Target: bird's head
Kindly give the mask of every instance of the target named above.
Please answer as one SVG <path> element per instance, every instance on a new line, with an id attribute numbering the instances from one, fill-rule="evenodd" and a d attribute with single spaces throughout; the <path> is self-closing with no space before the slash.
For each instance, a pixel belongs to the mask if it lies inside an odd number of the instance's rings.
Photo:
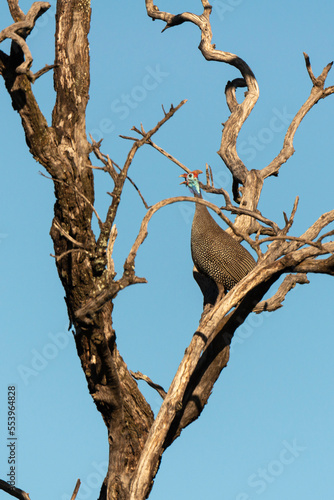
<path id="1" fill-rule="evenodd" d="M 200 190 L 198 178 L 198 175 L 202 173 L 202 171 L 200 170 L 195 170 L 186 174 L 182 174 L 179 176 L 185 178 L 185 180 L 180 184 L 186 184 L 187 187 L 191 190 L 194 195 L 200 195 Z"/>

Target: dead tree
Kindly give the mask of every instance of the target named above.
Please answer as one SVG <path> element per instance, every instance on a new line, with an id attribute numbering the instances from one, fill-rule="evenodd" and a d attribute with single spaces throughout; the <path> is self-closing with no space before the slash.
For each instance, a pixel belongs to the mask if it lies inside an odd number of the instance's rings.
<path id="1" fill-rule="evenodd" d="M 117 236 L 116 221 L 124 185 L 129 179 L 129 170 L 139 147 L 150 146 L 173 161 L 185 172 L 191 170 L 153 142 L 153 136 L 178 110 L 185 101 L 163 113 L 160 121 L 150 131 L 133 127 L 134 137 L 124 137 L 132 143 L 124 164 L 120 168 L 101 148 L 101 144 L 86 137 L 85 117 L 89 87 L 89 54 L 88 39 L 91 11 L 89 0 L 58 0 L 56 17 L 55 62 L 33 74 L 32 69 L 33 59 L 26 40 L 37 20 L 51 5 L 46 2 L 35 2 L 26 15 L 20 8 L 17 0 L 7 0 L 14 23 L 0 32 L 0 41 L 12 39 L 10 55 L 0 51 L 0 70 L 14 109 L 19 113 L 30 153 L 44 168 L 53 181 L 56 199 L 51 230 L 56 266 L 64 289 L 70 324 L 74 327 L 76 347 L 87 381 L 89 391 L 108 429 L 109 447 L 109 468 L 100 493 L 100 500 L 123 499 L 140 500 L 148 497 L 163 453 L 189 424 L 198 418 L 210 395 L 215 382 L 229 359 L 229 346 L 234 333 L 251 312 L 273 311 L 280 307 L 287 293 L 298 283 L 308 283 L 307 273 L 334 274 L 334 231 L 329 228 L 334 219 L 334 210 L 323 214 L 300 236 L 289 236 L 297 208 L 298 197 L 283 227 L 265 217 L 257 208 L 265 179 L 278 174 L 280 168 L 294 153 L 293 141 L 295 133 L 305 115 L 316 103 L 334 92 L 334 87 L 324 87 L 331 64 L 327 65 L 318 78 L 313 74 L 308 56 L 305 54 L 306 69 L 313 84 L 310 95 L 295 116 L 286 132 L 282 148 L 278 155 L 262 170 L 249 170 L 238 155 L 236 145 L 240 129 L 256 104 L 259 94 L 258 84 L 250 67 L 237 55 L 219 50 L 213 45 L 210 21 L 211 7 L 207 0 L 202 0 L 203 12 L 200 16 L 187 12 L 176 15 L 161 11 L 149 0 L 145 0 L 148 17 L 166 22 L 164 30 L 188 21 L 200 29 L 201 37 L 199 48 L 206 60 L 226 63 L 237 68 L 242 76 L 226 84 L 225 94 L 230 116 L 224 124 L 219 155 L 233 176 L 233 201 L 224 189 L 215 189 L 211 171 L 207 166 L 207 183 L 201 189 L 224 196 L 225 204 L 221 209 L 211 203 L 200 201 L 218 213 L 229 226 L 231 234 L 251 245 L 258 257 L 257 267 L 218 302 L 204 313 L 167 392 L 147 376 L 129 371 L 117 348 L 116 337 L 112 322 L 113 300 L 126 287 L 147 281 L 136 275 L 135 261 L 137 253 L 146 236 L 149 221 L 156 211 L 171 203 L 195 200 L 188 197 L 169 198 L 149 207 L 125 263 L 122 276 L 116 279 L 113 261 L 113 247 Z M 50 127 L 39 108 L 33 92 L 33 82 L 48 70 L 53 70 L 56 99 Z M 112 179 L 111 203 L 103 221 L 94 208 L 94 187 L 93 168 L 104 170 Z M 139 390 L 135 379 L 144 379 L 163 396 L 163 403 L 155 420 L 149 405 Z M 19 498 L 27 498 L 27 494 L 16 488 L 9 488 L 1 481 L 0 488 Z M 262 300 L 273 284 L 281 279 L 281 285 L 271 298 Z M 236 88 L 246 88 L 244 100 L 239 103 L 236 97 Z M 95 238 L 92 228 L 92 217 L 98 219 L 99 233 Z M 100 162 L 100 167 L 93 167 L 91 160 L 93 153 Z M 229 220 L 225 213 L 237 214 L 235 222 Z M 269 243 L 267 250 L 263 253 L 263 245 Z"/>

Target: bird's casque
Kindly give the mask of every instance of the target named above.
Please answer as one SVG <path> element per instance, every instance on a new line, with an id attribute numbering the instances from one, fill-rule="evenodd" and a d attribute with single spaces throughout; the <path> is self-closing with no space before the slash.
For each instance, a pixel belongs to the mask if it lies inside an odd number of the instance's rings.
<path id="1" fill-rule="evenodd" d="M 199 273 L 208 277 L 216 283 L 220 295 L 225 292 L 230 290 L 254 268 L 256 263 L 250 253 L 238 242 L 218 225 L 204 205 L 196 203 L 195 212 L 192 225 L 191 236 L 191 252 L 193 261 Z M 186 179 L 180 184 L 186 184 L 195 197 L 202 198 L 198 179 L 198 175 L 203 172 L 196 170 L 185 174 L 180 175 Z"/>

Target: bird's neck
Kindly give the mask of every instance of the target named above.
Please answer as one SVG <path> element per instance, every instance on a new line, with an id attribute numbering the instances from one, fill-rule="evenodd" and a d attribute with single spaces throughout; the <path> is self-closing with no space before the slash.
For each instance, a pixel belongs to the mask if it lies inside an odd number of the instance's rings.
<path id="1" fill-rule="evenodd" d="M 193 225 L 196 226 L 198 223 L 200 228 L 201 225 L 201 230 L 203 230 L 204 229 L 202 225 L 202 224 L 205 220 L 207 224 L 208 223 L 211 224 L 212 218 L 209 212 L 209 211 L 205 205 L 199 203 L 195 203 L 195 212 L 193 221 Z M 195 193 L 194 197 L 198 199 L 203 199 L 201 192 L 199 194 Z M 201 221 L 200 225 L 199 221 Z"/>

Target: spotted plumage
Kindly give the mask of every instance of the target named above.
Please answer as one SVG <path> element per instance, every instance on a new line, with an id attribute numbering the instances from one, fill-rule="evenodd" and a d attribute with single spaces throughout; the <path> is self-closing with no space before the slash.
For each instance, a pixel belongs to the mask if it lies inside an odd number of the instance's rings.
<path id="1" fill-rule="evenodd" d="M 222 229 L 215 221 L 210 214 L 207 208 L 203 204 L 196 203 L 195 214 L 193 219 L 191 235 L 191 252 L 193 261 L 198 271 L 212 279 L 217 284 L 219 291 L 223 286 L 226 292 L 231 289 L 253 269 L 256 263 L 249 252 L 231 236 Z M 184 182 L 190 189 L 196 197 L 201 197 L 198 180 L 198 176 L 201 171 L 196 171 L 182 175 L 186 179 Z"/>

